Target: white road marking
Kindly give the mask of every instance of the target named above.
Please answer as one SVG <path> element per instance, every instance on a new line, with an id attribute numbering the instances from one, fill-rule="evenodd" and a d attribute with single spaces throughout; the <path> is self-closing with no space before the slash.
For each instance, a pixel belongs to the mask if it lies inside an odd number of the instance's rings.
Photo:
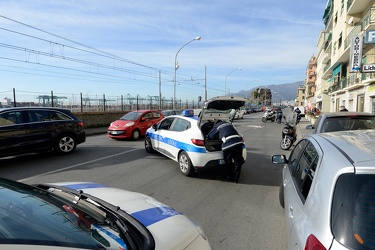
<path id="1" fill-rule="evenodd" d="M 43 176 L 70 169 L 81 166 L 87 164 L 102 160 L 114 157 L 132 152 L 141 149 L 137 148 L 135 149 L 134 149 L 116 154 L 115 154 L 100 158 L 85 162 L 67 167 L 52 171 L 44 173 L 27 178 L 19 180 L 17 181 L 22 182 L 27 181 L 32 179 L 36 177 Z"/>
<path id="2" fill-rule="evenodd" d="M 264 126 L 252 125 L 248 125 L 248 127 L 257 128 L 262 128 Z"/>

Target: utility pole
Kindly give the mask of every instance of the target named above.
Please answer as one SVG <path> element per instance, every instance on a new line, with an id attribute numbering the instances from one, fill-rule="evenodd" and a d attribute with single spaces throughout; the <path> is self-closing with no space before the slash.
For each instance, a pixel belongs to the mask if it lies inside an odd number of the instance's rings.
<path id="1" fill-rule="evenodd" d="M 205 65 L 204 78 L 204 101 L 207 101 L 207 82 L 206 71 L 206 67 Z"/>
<path id="2" fill-rule="evenodd" d="M 161 89 L 161 73 L 159 69 L 159 110 L 161 110 L 161 100 L 162 96 Z"/>

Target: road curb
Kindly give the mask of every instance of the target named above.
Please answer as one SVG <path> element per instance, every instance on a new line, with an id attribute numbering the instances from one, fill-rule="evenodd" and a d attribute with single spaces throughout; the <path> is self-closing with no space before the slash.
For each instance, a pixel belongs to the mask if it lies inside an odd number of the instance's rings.
<path id="1" fill-rule="evenodd" d="M 102 134 L 106 134 L 107 132 L 107 127 L 101 127 L 99 128 L 89 128 L 85 129 L 86 136 L 98 135 Z"/>

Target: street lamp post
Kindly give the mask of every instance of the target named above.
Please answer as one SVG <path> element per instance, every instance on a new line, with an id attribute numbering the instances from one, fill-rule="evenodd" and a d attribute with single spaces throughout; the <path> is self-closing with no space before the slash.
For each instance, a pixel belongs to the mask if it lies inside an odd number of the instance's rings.
<path id="1" fill-rule="evenodd" d="M 224 95 L 226 95 L 226 85 L 227 77 L 232 73 L 238 70 L 242 70 L 242 68 L 238 68 L 234 70 L 227 74 L 225 78 L 225 88 Z"/>
<path id="2" fill-rule="evenodd" d="M 178 68 L 177 57 L 178 54 L 182 49 L 183 48 L 190 43 L 196 40 L 200 40 L 202 38 L 199 36 L 191 40 L 181 47 L 177 52 L 175 56 L 174 69 L 174 96 L 173 101 L 172 108 L 175 109 L 176 93 L 176 72 Z"/>

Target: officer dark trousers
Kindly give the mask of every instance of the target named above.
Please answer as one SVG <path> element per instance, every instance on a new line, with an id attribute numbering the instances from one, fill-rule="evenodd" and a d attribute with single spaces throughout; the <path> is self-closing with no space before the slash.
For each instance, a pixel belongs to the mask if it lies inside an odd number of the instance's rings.
<path id="1" fill-rule="evenodd" d="M 232 181 L 238 183 L 239 177 L 240 179 L 241 168 L 243 163 L 242 150 L 242 145 L 240 144 L 223 151 L 225 162 L 226 172 L 227 176 L 231 177 Z"/>

